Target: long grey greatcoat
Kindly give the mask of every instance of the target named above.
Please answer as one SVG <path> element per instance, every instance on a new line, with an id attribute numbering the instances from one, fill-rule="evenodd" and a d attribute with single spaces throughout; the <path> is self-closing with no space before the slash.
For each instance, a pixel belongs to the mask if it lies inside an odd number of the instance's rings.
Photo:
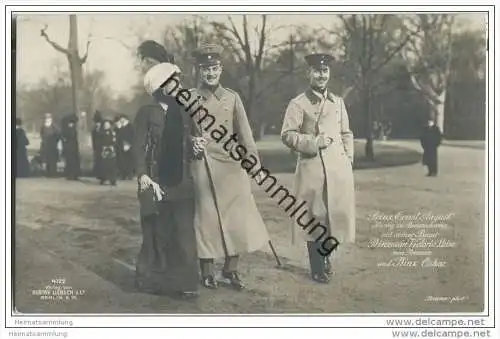
<path id="1" fill-rule="evenodd" d="M 223 146 L 233 133 L 238 134 L 237 143 L 233 142 L 226 147 L 231 153 L 238 144 L 244 146 L 249 153 L 257 154 L 257 150 L 242 102 L 238 94 L 231 90 L 220 86 L 213 92 L 200 87 L 192 92 L 202 97 L 201 103 L 208 113 L 216 118 L 211 126 L 209 119 L 203 120 L 203 111 L 194 112 L 200 105 L 194 106 L 191 112 L 195 122 L 202 131 L 202 135 L 208 140 L 205 160 L 192 162 L 192 170 L 195 187 L 195 224 L 199 258 L 220 258 L 261 249 L 265 245 L 269 238 L 266 227 L 258 210 L 251 191 L 251 179 L 241 166 L 241 162 L 234 159 Z M 213 132 L 225 130 L 220 125 L 224 126 L 227 131 L 224 138 L 217 142 L 212 136 L 218 139 L 221 135 Z"/>
<path id="2" fill-rule="evenodd" d="M 307 215 L 300 219 L 304 226 L 312 217 L 316 221 L 304 231 L 295 218 L 292 224 L 292 242 L 296 243 L 298 239 L 313 241 L 319 236 L 314 232 L 311 236 L 307 233 L 317 221 L 328 227 L 331 234 L 341 242 L 354 242 L 355 236 L 355 216 L 354 185 L 352 168 L 353 154 L 353 134 L 350 129 L 348 117 L 343 99 L 328 92 L 325 100 L 310 89 L 290 101 L 285 114 L 281 135 L 284 144 L 298 153 L 298 160 L 296 168 L 294 186 L 294 193 L 298 203 L 306 201 Z M 328 148 L 318 151 L 316 136 L 322 133 L 326 134 L 334 140 Z"/>

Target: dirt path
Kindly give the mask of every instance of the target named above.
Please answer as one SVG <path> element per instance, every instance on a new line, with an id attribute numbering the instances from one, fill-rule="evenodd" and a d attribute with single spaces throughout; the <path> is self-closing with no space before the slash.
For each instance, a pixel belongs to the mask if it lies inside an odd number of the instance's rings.
<path id="1" fill-rule="evenodd" d="M 223 288 L 216 291 L 201 290 L 201 298 L 196 302 L 181 302 L 165 297 L 142 294 L 133 289 L 133 268 L 141 238 L 134 183 L 122 181 L 117 188 L 99 186 L 91 178 L 81 182 L 67 182 L 61 179 L 28 179 L 18 181 L 16 209 L 16 304 L 20 312 L 57 312 L 212 313 L 308 313 L 481 311 L 483 302 L 484 182 L 481 169 L 484 151 L 452 147 L 441 152 L 441 178 L 426 178 L 420 165 L 382 169 L 355 171 L 358 219 L 357 244 L 343 251 L 335 263 L 337 275 L 329 286 L 317 285 L 309 280 L 304 249 L 298 249 L 289 245 L 288 218 L 262 190 L 255 188 L 256 199 L 277 250 L 287 264 L 284 270 L 276 269 L 274 260 L 267 246 L 263 251 L 243 256 L 241 264 L 241 273 L 248 286 L 246 291 L 238 292 Z M 369 240 L 378 235 L 367 216 L 376 211 L 386 213 L 430 211 L 435 214 L 455 213 L 446 236 L 457 243 L 457 247 L 433 250 L 433 255 L 447 261 L 447 267 L 439 268 L 380 267 L 376 265 L 391 258 L 391 250 L 369 247 Z M 41 300 L 32 291 L 45 288 L 55 278 L 63 278 L 76 291 L 85 290 L 78 300 L 56 301 Z M 428 300 L 428 296 L 442 297 L 455 296 L 462 297 L 461 301 Z M 292 174 L 281 174 L 278 179 L 291 187 Z"/>

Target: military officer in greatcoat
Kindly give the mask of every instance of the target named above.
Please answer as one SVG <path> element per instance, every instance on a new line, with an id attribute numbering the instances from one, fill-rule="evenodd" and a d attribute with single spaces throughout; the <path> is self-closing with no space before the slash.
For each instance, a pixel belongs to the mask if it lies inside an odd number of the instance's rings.
<path id="1" fill-rule="evenodd" d="M 251 189 L 250 172 L 243 168 L 240 153 L 239 160 L 233 151 L 237 149 L 251 155 L 258 162 L 258 153 L 245 110 L 239 95 L 233 90 L 223 87 L 219 82 L 223 67 L 221 61 L 222 47 L 206 43 L 192 53 L 196 63 L 196 69 L 199 76 L 199 87 L 193 90 L 191 97 L 201 97 L 201 107 L 197 105 L 191 115 L 202 131 L 202 136 L 206 140 L 204 160 L 193 163 L 193 176 L 195 184 L 195 223 L 198 254 L 201 262 L 202 284 L 208 288 L 217 288 L 218 284 L 214 270 L 214 259 L 225 258 L 220 281 L 237 289 L 245 288 L 238 272 L 238 263 L 240 254 L 256 251 L 264 247 L 269 239 L 268 232 L 256 205 Z"/>
<path id="2" fill-rule="evenodd" d="M 292 224 L 292 239 L 295 244 L 300 239 L 307 242 L 308 252 L 312 279 L 321 283 L 328 283 L 332 272 L 330 257 L 334 251 L 341 248 L 344 243 L 353 243 L 355 238 L 355 214 L 354 185 L 352 168 L 353 158 L 353 134 L 350 129 L 348 116 L 343 99 L 330 92 L 326 87 L 330 77 L 330 64 L 333 58 L 330 54 L 316 53 L 305 56 L 309 69 L 310 86 L 305 92 L 292 99 L 286 110 L 281 135 L 283 143 L 288 147 L 298 153 L 298 160 L 295 173 L 294 190 L 297 201 L 305 201 L 308 207 Z"/>

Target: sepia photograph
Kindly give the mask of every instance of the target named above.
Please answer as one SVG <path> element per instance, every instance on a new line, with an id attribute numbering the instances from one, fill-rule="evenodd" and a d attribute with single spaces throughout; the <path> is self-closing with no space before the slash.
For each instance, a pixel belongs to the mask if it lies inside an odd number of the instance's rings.
<path id="1" fill-rule="evenodd" d="M 155 314 L 168 315 L 242 315 L 467 314 L 488 312 L 488 78 L 489 12 L 416 11 L 396 12 L 369 11 L 285 12 L 266 11 L 264 5 L 261 10 L 220 12 L 189 11 L 137 12 L 80 11 L 12 12 L 11 33 L 12 100 L 12 186 L 12 222 L 9 226 L 10 262 L 13 315 Z"/>

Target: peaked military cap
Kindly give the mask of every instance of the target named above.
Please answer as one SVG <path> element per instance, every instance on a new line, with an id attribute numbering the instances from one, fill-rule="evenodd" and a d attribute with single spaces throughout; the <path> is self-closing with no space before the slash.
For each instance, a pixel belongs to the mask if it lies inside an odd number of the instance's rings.
<path id="1" fill-rule="evenodd" d="M 335 60 L 334 57 L 329 54 L 323 53 L 315 53 L 305 56 L 305 60 L 306 62 L 309 66 L 316 67 L 326 65 L 324 66 L 329 66 L 332 61 Z"/>
<path id="2" fill-rule="evenodd" d="M 211 65 L 219 63 L 221 59 L 221 55 L 223 50 L 221 46 L 214 44 L 205 44 L 195 50 L 192 54 L 197 64 L 202 65 Z"/>

